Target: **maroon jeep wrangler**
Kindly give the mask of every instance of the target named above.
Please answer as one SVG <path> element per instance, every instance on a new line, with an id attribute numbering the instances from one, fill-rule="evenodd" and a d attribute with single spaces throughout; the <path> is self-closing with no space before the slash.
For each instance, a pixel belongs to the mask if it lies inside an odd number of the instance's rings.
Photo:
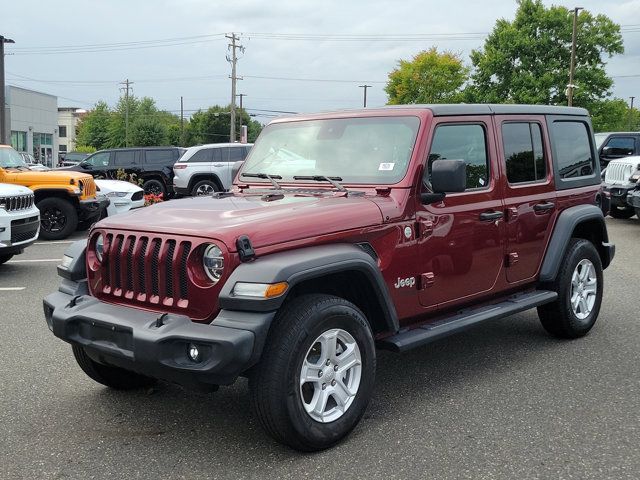
<path id="1" fill-rule="evenodd" d="M 330 447 L 348 434 L 360 420 L 373 393 L 377 347 L 402 352 L 485 322 L 536 307 L 543 327 L 554 336 L 571 339 L 587 334 L 597 319 L 603 294 L 603 272 L 615 254 L 603 219 L 598 156 L 587 111 L 577 108 L 506 105 L 417 105 L 293 117 L 276 120 L 266 127 L 236 177 L 232 191 L 168 202 L 103 220 L 90 231 L 88 241 L 71 245 L 58 269 L 63 284 L 43 301 L 46 320 L 54 335 L 70 343 L 79 366 L 91 379 L 118 390 L 142 387 L 161 379 L 192 387 L 214 389 L 247 375 L 256 416 L 271 437 L 296 449 L 310 451 Z"/>

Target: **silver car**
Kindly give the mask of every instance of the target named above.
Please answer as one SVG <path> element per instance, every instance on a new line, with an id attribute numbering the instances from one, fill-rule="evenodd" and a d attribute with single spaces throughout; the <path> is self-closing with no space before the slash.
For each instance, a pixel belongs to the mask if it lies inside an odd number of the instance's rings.
<path id="1" fill-rule="evenodd" d="M 232 169 L 234 164 L 245 159 L 253 144 L 227 143 L 219 143 L 195 146 L 188 148 L 184 155 L 174 165 L 174 189 L 177 195 L 188 196 L 209 195 L 215 192 L 229 189 L 232 183 Z"/>

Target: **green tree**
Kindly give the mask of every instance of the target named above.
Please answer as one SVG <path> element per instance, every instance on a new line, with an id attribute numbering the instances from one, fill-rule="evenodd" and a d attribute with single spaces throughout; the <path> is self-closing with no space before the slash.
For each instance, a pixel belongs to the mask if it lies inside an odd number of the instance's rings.
<path id="1" fill-rule="evenodd" d="M 631 127 L 631 131 L 640 129 L 640 111 L 635 108 L 631 111 L 626 101 L 618 98 L 608 99 L 593 104 L 590 108 L 590 112 L 595 132 L 628 131 Z"/>
<path id="2" fill-rule="evenodd" d="M 229 142 L 230 124 L 230 107 L 215 105 L 204 111 L 198 111 L 193 114 L 188 124 L 185 128 L 185 138 L 183 144 L 186 146 L 209 143 L 222 143 Z M 263 126 L 258 122 L 252 119 L 244 109 L 242 111 L 238 110 L 238 115 L 241 115 L 242 124 L 247 125 L 248 133 L 248 141 L 253 142 L 260 132 Z"/>
<path id="3" fill-rule="evenodd" d="M 471 58 L 473 66 L 472 83 L 465 91 L 465 100 L 479 102 L 539 104 L 566 104 L 566 89 L 568 82 L 572 28 L 572 13 L 566 7 L 552 6 L 546 9 L 541 0 L 518 0 L 519 6 L 514 21 L 499 19 L 481 49 L 472 51 Z M 613 82 L 606 74 L 604 58 L 623 53 L 624 49 L 619 26 L 603 15 L 594 15 L 584 10 L 579 12 L 576 57 L 574 105 L 588 107 L 608 95 Z"/>
<path id="4" fill-rule="evenodd" d="M 128 113 L 129 135 L 129 146 L 134 146 L 131 142 L 131 128 L 136 118 L 136 115 L 140 106 L 140 101 L 137 97 L 130 95 L 127 100 L 124 96 L 120 98 L 112 114 L 108 130 L 108 146 L 111 148 L 119 148 L 127 146 L 127 138 L 126 131 L 127 115 Z"/>
<path id="5" fill-rule="evenodd" d="M 99 101 L 94 107 L 94 109 L 88 112 L 79 123 L 77 130 L 76 144 L 80 146 L 87 146 L 96 149 L 102 149 L 107 147 L 109 142 L 109 137 L 108 132 L 111 119 L 111 113 L 107 104 L 103 101 Z"/>
<path id="6" fill-rule="evenodd" d="M 469 68 L 463 65 L 461 57 L 457 54 L 447 51 L 439 54 L 435 46 L 415 55 L 411 61 L 400 60 L 397 68 L 391 72 L 385 90 L 389 97 L 389 104 L 436 103 L 452 103 L 460 101 L 462 85 L 468 80 Z"/>

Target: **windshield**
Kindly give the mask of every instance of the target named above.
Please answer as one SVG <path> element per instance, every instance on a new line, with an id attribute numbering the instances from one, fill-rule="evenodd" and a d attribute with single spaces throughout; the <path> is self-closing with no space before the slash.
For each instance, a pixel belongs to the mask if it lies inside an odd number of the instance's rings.
<path id="1" fill-rule="evenodd" d="M 595 134 L 594 137 L 595 137 L 595 141 L 596 149 L 599 149 L 602 144 L 606 139 L 608 135 L 609 134 Z"/>
<path id="2" fill-rule="evenodd" d="M 362 184 L 395 184 L 404 177 L 411 158 L 419 126 L 419 119 L 415 117 L 367 117 L 357 118 L 316 120 L 273 124 L 265 128 L 245 162 L 241 173 L 263 173 L 281 176 L 283 182 L 294 181 L 293 176 L 326 176 L 340 179 L 343 183 Z"/>
<path id="3" fill-rule="evenodd" d="M 26 164 L 22 156 L 12 148 L 0 148 L 0 168 L 22 167 L 26 167 Z"/>

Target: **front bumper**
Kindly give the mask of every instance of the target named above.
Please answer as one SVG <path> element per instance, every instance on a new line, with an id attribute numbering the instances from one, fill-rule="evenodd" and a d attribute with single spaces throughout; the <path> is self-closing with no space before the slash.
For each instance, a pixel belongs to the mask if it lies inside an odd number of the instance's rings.
<path id="1" fill-rule="evenodd" d="M 35 207 L 17 212 L 7 212 L 0 209 L 0 254 L 18 254 L 37 240 L 40 226 L 39 210 Z"/>
<path id="2" fill-rule="evenodd" d="M 611 207 L 627 207 L 627 197 L 629 193 L 635 189 L 636 184 L 625 184 L 621 185 L 615 184 L 609 184 L 603 183 L 602 185 L 604 192 L 608 193 L 610 197 L 611 201 Z"/>
<path id="3" fill-rule="evenodd" d="M 78 207 L 79 219 L 81 221 L 90 221 L 95 219 L 99 219 L 103 211 L 109 206 L 110 202 L 109 198 L 103 197 L 97 197 L 96 199 L 82 200 L 79 201 L 79 209 Z"/>
<path id="4" fill-rule="evenodd" d="M 630 191 L 627 196 L 627 204 L 631 207 L 636 208 L 640 208 L 640 190 L 636 189 L 635 189 L 631 191 Z"/>
<path id="5" fill-rule="evenodd" d="M 81 289 L 75 282 L 66 281 L 59 291 L 51 294 L 44 299 L 45 318 L 51 331 L 62 340 L 85 347 L 87 354 L 95 361 L 195 388 L 200 388 L 233 383 L 240 374 L 256 363 L 259 358 L 274 312 L 264 313 L 221 311 L 211 324 L 197 324 L 184 315 L 165 314 L 159 323 L 160 314 L 102 302 L 86 293 L 86 281 Z M 198 346 L 201 359 L 197 362 L 191 361 L 188 352 L 191 344 Z"/>

